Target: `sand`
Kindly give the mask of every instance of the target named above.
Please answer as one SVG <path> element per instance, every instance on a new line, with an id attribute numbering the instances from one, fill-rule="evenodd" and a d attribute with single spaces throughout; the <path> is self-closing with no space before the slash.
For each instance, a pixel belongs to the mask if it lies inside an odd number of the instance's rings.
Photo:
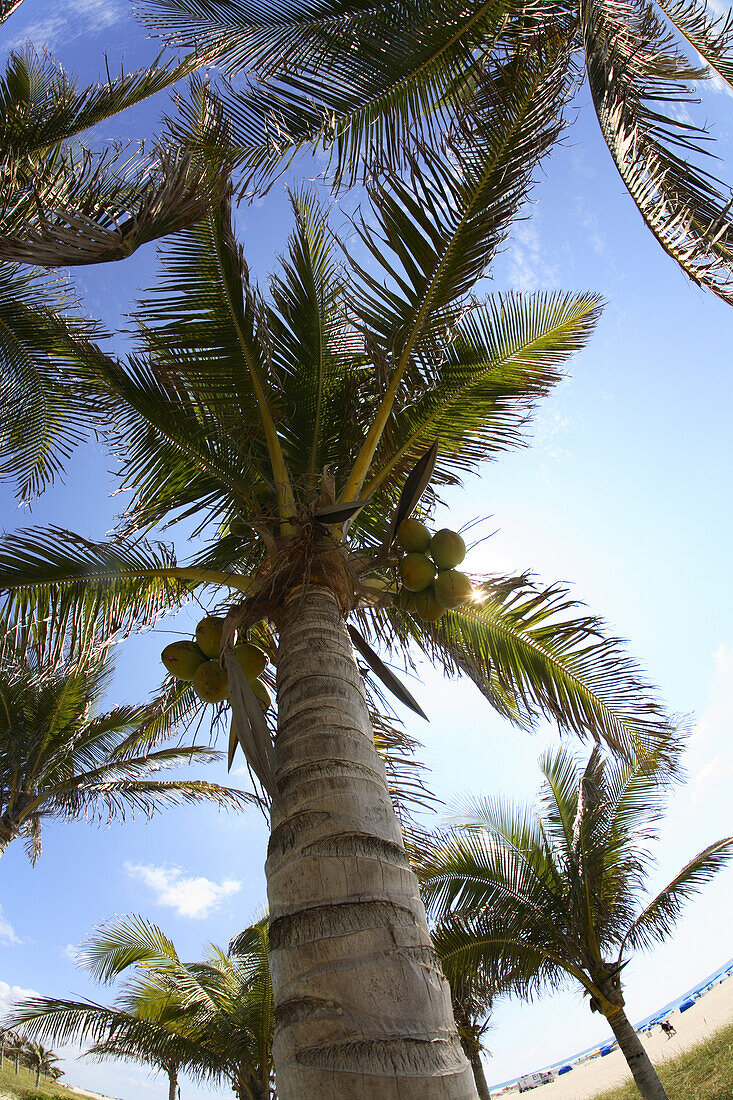
<path id="1" fill-rule="evenodd" d="M 668 1040 L 657 1024 L 651 1032 L 641 1033 L 640 1037 L 652 1061 L 657 1062 L 670 1058 L 693 1046 L 733 1020 L 733 975 L 724 982 L 714 987 L 696 1001 L 694 1006 L 684 1013 L 675 1010 L 666 1017 L 677 1030 L 677 1035 Z M 616 1048 L 612 1053 L 574 1066 L 572 1071 L 547 1084 L 521 1094 L 529 1098 L 540 1100 L 588 1100 L 606 1090 L 617 1086 L 632 1078 L 622 1054 Z M 516 1097 L 518 1091 L 512 1090 L 507 1096 Z M 609 1028 L 609 1042 L 614 1040 Z M 501 1095 L 492 1091 L 492 1097 Z"/>

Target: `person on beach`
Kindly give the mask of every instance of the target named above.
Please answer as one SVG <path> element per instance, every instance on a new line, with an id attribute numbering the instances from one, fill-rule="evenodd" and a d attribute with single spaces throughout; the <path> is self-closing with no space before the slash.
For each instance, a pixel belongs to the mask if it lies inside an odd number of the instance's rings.
<path id="1" fill-rule="evenodd" d="M 673 1026 L 668 1020 L 663 1020 L 660 1025 L 662 1030 L 666 1034 L 668 1041 L 672 1036 L 676 1035 L 676 1030 Z"/>

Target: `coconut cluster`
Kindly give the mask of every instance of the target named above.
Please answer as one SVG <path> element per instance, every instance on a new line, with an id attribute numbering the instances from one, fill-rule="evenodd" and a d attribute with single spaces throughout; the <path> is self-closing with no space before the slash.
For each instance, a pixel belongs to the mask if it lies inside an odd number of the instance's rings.
<path id="1" fill-rule="evenodd" d="M 465 542 L 458 533 L 447 528 L 432 534 L 422 522 L 409 518 L 402 521 L 397 529 L 397 541 L 405 553 L 399 564 L 399 573 L 402 585 L 399 597 L 400 608 L 415 613 L 422 619 L 432 622 L 441 618 L 447 610 L 456 608 L 469 601 L 473 595 L 473 587 L 468 576 L 454 568 L 464 560 L 466 553 Z"/>
<path id="2" fill-rule="evenodd" d="M 161 654 L 161 659 L 165 667 L 176 679 L 192 682 L 193 690 L 202 701 L 213 704 L 222 702 L 229 697 L 228 675 L 218 662 L 224 619 L 208 615 L 197 624 L 195 641 L 174 642 L 165 647 Z M 233 651 L 264 711 L 268 710 L 271 705 L 271 698 L 267 687 L 260 677 L 268 664 L 268 657 L 260 648 L 249 642 L 243 642 L 234 647 Z"/>

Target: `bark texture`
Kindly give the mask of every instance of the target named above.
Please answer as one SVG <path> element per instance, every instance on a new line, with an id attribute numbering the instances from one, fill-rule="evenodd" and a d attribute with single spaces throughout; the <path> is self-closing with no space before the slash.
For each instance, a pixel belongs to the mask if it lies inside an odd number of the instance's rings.
<path id="1" fill-rule="evenodd" d="M 177 1094 L 178 1076 L 177 1067 L 168 1066 L 167 1071 L 169 1078 L 169 1085 L 168 1100 L 177 1100 Z"/>
<path id="2" fill-rule="evenodd" d="M 431 943 L 417 883 L 406 855 L 386 784 L 384 768 L 374 746 L 361 677 L 336 599 L 327 589 L 313 588 L 288 600 L 281 615 L 278 667 L 278 733 L 275 750 L 278 804 L 273 807 L 273 829 L 267 858 L 271 965 L 276 1008 L 276 1024 L 273 1048 L 279 1100 L 472 1100 L 476 1097 L 470 1069 L 455 1030 L 448 987 Z"/>
<path id="3" fill-rule="evenodd" d="M 478 1051 L 472 1051 L 468 1056 L 472 1070 L 477 1093 L 480 1100 L 491 1100 L 491 1096 L 482 1061 Z"/>
<path id="4" fill-rule="evenodd" d="M 10 811 L 6 811 L 0 817 L 0 857 L 2 856 L 9 845 L 19 834 L 20 828 L 20 823 Z"/>
<path id="5" fill-rule="evenodd" d="M 632 1073 L 636 1086 L 644 1100 L 668 1100 L 665 1090 L 644 1047 L 622 1009 L 618 1010 L 607 1017 L 610 1025 Z"/>

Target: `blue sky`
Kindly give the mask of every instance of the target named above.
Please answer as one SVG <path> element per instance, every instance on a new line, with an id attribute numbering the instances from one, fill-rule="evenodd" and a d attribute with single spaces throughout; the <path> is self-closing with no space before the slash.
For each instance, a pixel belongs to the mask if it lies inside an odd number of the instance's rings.
<path id="1" fill-rule="evenodd" d="M 730 586 L 732 438 L 731 309 L 692 286 L 659 249 L 627 196 L 600 138 L 584 94 L 576 123 L 546 166 L 527 214 L 491 271 L 496 288 L 598 290 L 608 301 L 596 335 L 536 418 L 531 447 L 507 455 L 450 496 L 436 523 L 454 527 L 486 515 L 481 533 L 498 532 L 474 550 L 465 564 L 475 572 L 532 569 L 545 581 L 563 580 L 624 638 L 675 713 L 689 715 L 692 731 L 687 759 L 688 783 L 675 791 L 659 845 L 658 888 L 701 847 L 731 830 L 733 690 L 733 604 Z M 0 1008 L 16 988 L 45 994 L 101 996 L 74 966 L 73 949 L 95 925 L 117 913 L 140 912 L 162 924 L 186 957 L 197 957 L 209 940 L 223 944 L 256 914 L 264 899 L 265 824 L 254 811 L 240 818 L 206 809 L 178 809 L 151 821 L 99 829 L 83 824 L 46 827 L 44 856 L 32 870 L 21 848 L 10 849 L 0 865 Z M 532 798 L 540 782 L 535 761 L 554 735 L 549 728 L 532 737 L 514 731 L 489 710 L 471 684 L 450 682 L 424 667 L 418 691 L 431 723 L 406 722 L 422 741 L 433 788 L 448 804 L 468 793 Z M 124 0 L 28 0 L 0 32 L 1 45 L 46 44 L 71 70 L 91 79 L 102 70 L 102 53 L 131 67 L 154 53 Z M 733 870 L 728 870 L 690 907 L 673 940 L 652 955 L 637 957 L 626 970 L 629 1015 L 640 1019 L 733 955 L 730 933 Z M 603 1024 L 574 991 L 524 1005 L 512 1001 L 497 1005 L 487 1043 L 493 1053 L 486 1070 L 492 1082 L 525 1072 L 606 1037 Z M 94 538 L 109 530 L 120 499 L 109 499 L 108 460 L 92 445 L 76 455 L 66 483 L 33 507 L 32 515 L 17 511 L 7 491 L 0 498 L 4 528 L 55 521 Z M 155 274 L 155 252 L 150 246 L 123 264 L 101 266 L 79 276 L 87 308 L 113 324 Z M 239 229 L 253 270 L 264 276 L 288 233 L 287 201 L 279 188 L 264 200 L 239 210 Z M 113 699 L 141 699 L 161 681 L 160 648 L 174 636 L 159 629 L 122 646 Z M 164 1096 L 165 1083 L 130 1065 L 66 1064 L 69 1081 L 128 1100 Z M 714 121 L 723 175 L 733 180 L 733 99 L 711 89 L 704 115 Z M 162 104 L 158 101 L 103 126 L 102 137 L 136 138 L 150 132 Z M 192 605 L 164 628 L 191 632 L 200 612 Z M 206 773 L 225 782 L 224 768 Z"/>

